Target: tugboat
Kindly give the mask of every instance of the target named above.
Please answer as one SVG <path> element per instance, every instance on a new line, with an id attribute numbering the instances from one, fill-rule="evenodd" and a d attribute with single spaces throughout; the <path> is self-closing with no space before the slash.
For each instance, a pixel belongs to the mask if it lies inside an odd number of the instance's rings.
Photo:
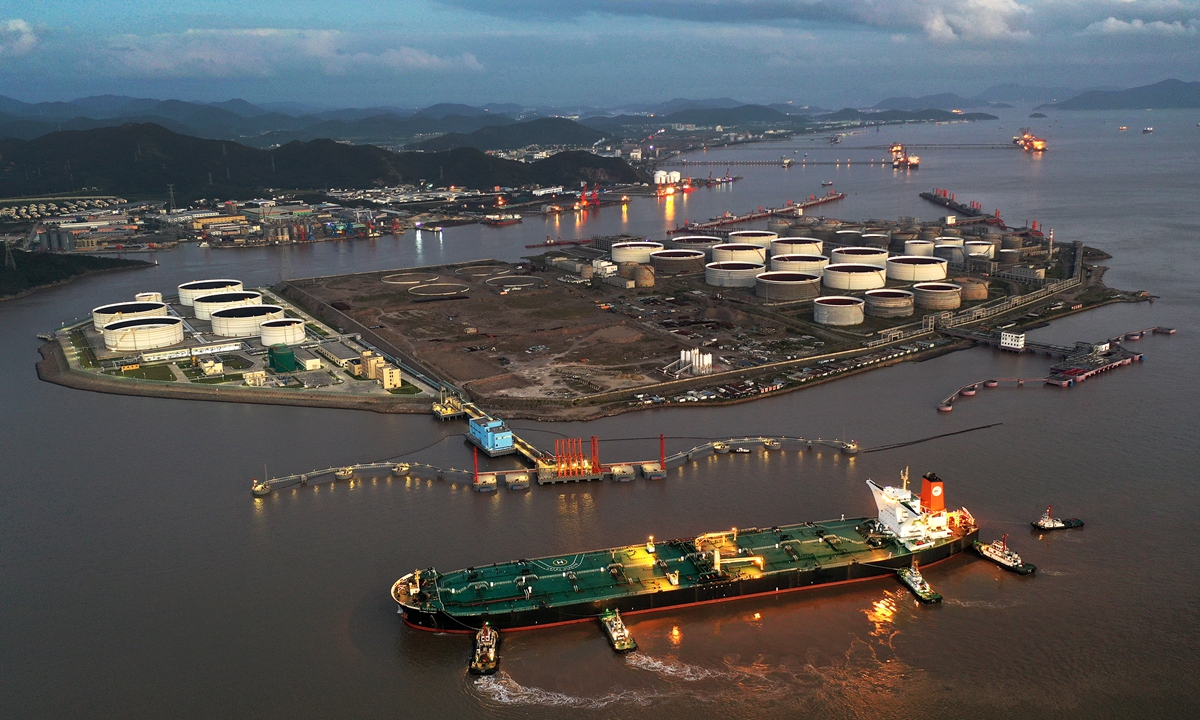
<path id="1" fill-rule="evenodd" d="M 733 452 L 739 454 L 748 454 L 752 452 L 749 448 L 742 447 L 734 448 Z"/>
<path id="2" fill-rule="evenodd" d="M 1023 562 L 1018 554 L 1007 547 L 1007 534 L 1004 534 L 1001 540 L 997 540 L 990 544 L 985 544 L 977 540 L 973 542 L 974 549 L 982 556 L 996 563 L 1006 569 L 1021 575 L 1033 574 L 1037 570 L 1034 565 Z"/>
<path id="3" fill-rule="evenodd" d="M 1042 517 L 1038 520 L 1030 522 L 1032 526 L 1040 530 L 1050 530 L 1076 528 L 1084 526 L 1084 522 L 1076 518 L 1061 519 L 1052 517 L 1052 506 L 1048 506 Z"/>
<path id="4" fill-rule="evenodd" d="M 1150 134 L 1154 132 L 1154 128 L 1152 127 L 1146 127 L 1142 130 L 1143 134 Z"/>
<path id="5" fill-rule="evenodd" d="M 599 617 L 600 623 L 606 634 L 611 645 L 616 652 L 621 653 L 631 652 L 637 649 L 637 643 L 627 629 L 618 611 L 614 609 L 606 609 Z"/>
<path id="6" fill-rule="evenodd" d="M 475 634 L 472 658 L 469 664 L 469 672 L 473 675 L 493 675 L 497 670 L 499 661 L 498 650 L 500 643 L 500 634 L 486 621 L 480 630 Z"/>
<path id="7" fill-rule="evenodd" d="M 940 603 L 944 597 L 934 591 L 918 570 L 916 562 L 911 567 L 901 568 L 897 571 L 898 578 L 904 585 L 910 589 L 920 602 L 927 604 Z"/>
<path id="8" fill-rule="evenodd" d="M 830 180 L 831 181 L 823 181 L 821 184 L 822 187 L 827 187 L 831 186 L 835 183 L 834 182 Z"/>
<path id="9" fill-rule="evenodd" d="M 495 226 L 503 226 L 515 224 L 522 222 L 522 216 L 518 214 L 490 214 L 485 216 L 482 222 L 484 225 Z"/>

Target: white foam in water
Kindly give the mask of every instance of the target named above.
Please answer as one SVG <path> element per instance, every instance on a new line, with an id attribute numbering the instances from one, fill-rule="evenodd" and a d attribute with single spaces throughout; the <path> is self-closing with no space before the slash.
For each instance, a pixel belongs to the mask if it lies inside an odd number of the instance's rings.
<path id="1" fill-rule="evenodd" d="M 968 600 L 948 599 L 943 602 L 948 605 L 953 605 L 968 608 L 999 609 L 1004 609 L 1025 604 L 1019 600 L 1007 603 L 1000 602 L 977 600 Z"/>
<path id="2" fill-rule="evenodd" d="M 625 656 L 625 660 L 628 665 L 643 670 L 686 681 L 697 681 L 717 677 L 734 677 L 735 673 L 720 670 L 710 669 L 685 663 L 673 658 L 656 658 L 639 652 L 635 652 Z"/>
<path id="3" fill-rule="evenodd" d="M 559 706 L 588 708 L 601 708 L 614 703 L 620 703 L 624 705 L 643 705 L 657 698 L 667 697 L 663 694 L 646 691 L 624 691 L 612 693 L 597 697 L 579 697 L 519 684 L 504 672 L 491 676 L 484 676 L 477 679 L 474 684 L 475 689 L 489 699 L 499 704 L 512 705 Z"/>

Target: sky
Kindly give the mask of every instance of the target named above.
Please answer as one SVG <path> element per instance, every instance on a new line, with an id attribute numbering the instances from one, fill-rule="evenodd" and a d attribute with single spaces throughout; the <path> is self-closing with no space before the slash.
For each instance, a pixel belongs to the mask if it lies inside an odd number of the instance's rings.
<path id="1" fill-rule="evenodd" d="M 792 102 L 833 107 L 870 105 L 887 96 L 954 92 L 968 96 L 1000 83 L 1073 87 L 1131 87 L 1170 78 L 1200 80 L 1200 0 L 388 0 L 256 0 L 252 2 L 228 0 L 8 0 L 0 5 L 0 94 L 27 101 L 62 100 L 105 93 L 214 102 L 239 97 L 255 102 L 292 101 L 327 107 L 393 105 L 405 107 L 444 102 L 613 106 L 625 103 L 729 96 L 745 102 Z"/>

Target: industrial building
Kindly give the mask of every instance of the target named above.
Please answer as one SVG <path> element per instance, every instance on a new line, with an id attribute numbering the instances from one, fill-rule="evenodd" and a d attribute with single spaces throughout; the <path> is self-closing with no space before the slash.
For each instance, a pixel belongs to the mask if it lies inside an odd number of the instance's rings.
<path id="1" fill-rule="evenodd" d="M 469 432 L 466 437 L 490 457 L 495 457 L 516 453 L 513 434 L 510 428 L 502 421 L 485 415 L 477 418 L 471 418 L 469 422 Z"/>

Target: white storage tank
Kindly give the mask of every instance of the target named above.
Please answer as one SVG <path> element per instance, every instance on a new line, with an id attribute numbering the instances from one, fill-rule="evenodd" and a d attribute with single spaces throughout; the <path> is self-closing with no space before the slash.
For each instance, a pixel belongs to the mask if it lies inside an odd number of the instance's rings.
<path id="1" fill-rule="evenodd" d="M 769 301 L 779 302 L 805 299 L 817 297 L 820 293 L 821 278 L 819 274 L 772 271 L 759 274 L 756 278 L 756 295 Z"/>
<path id="2" fill-rule="evenodd" d="M 305 342 L 306 338 L 305 324 L 303 320 L 298 318 L 284 318 L 264 321 L 260 326 L 262 346 L 267 347 L 281 344 L 286 345 L 297 345 Z"/>
<path id="3" fill-rule="evenodd" d="M 956 236 L 950 236 L 942 235 L 934 239 L 935 245 L 944 245 L 962 247 L 965 242 L 962 237 Z"/>
<path id="4" fill-rule="evenodd" d="M 907 282 L 913 282 L 942 280 L 947 277 L 948 262 L 944 259 L 924 256 L 899 256 L 888 259 L 886 271 L 888 279 Z"/>
<path id="5" fill-rule="evenodd" d="M 700 250 L 665 249 L 651 253 L 651 263 L 657 273 L 664 274 L 680 274 L 700 272 L 704 270 L 706 259 L 705 253 Z"/>
<path id="6" fill-rule="evenodd" d="M 163 302 L 121 302 L 100 306 L 92 310 L 93 328 L 99 332 L 109 324 L 119 320 L 143 317 L 164 316 L 168 314 L 168 308 Z"/>
<path id="7" fill-rule="evenodd" d="M 658 170 L 653 173 L 653 181 L 655 185 L 660 185 L 668 183 L 668 174 L 666 171 Z"/>
<path id="8" fill-rule="evenodd" d="M 262 305 L 262 297 L 260 293 L 248 291 L 216 293 L 197 297 L 193 299 L 193 310 L 197 320 L 209 320 L 212 314 L 216 311 L 227 308 L 249 305 Z"/>
<path id="9" fill-rule="evenodd" d="M 982 256 L 988 259 L 994 259 L 995 247 L 991 242 L 983 241 L 965 241 L 963 247 L 965 252 L 968 257 Z"/>
<path id="10" fill-rule="evenodd" d="M 861 237 L 861 241 L 864 246 L 887 248 L 890 243 L 890 236 L 883 233 L 864 233 Z"/>
<path id="11" fill-rule="evenodd" d="M 843 246 L 857 246 L 861 245 L 861 239 L 863 234 L 860 229 L 839 229 L 834 232 L 834 237 L 833 242 Z"/>
<path id="12" fill-rule="evenodd" d="M 915 283 L 912 288 L 915 298 L 915 304 L 917 308 L 932 310 L 952 310 L 961 306 L 961 287 L 957 284 L 942 282 Z"/>
<path id="13" fill-rule="evenodd" d="M 879 289 L 867 291 L 864 295 L 865 307 L 865 315 L 882 318 L 892 318 L 911 317 L 914 312 L 914 294 L 910 291 L 895 289 Z"/>
<path id="14" fill-rule="evenodd" d="M 874 265 L 882 268 L 887 266 L 888 253 L 886 249 L 860 246 L 847 247 L 832 250 L 829 257 L 831 264 L 848 263 Z"/>
<path id="15" fill-rule="evenodd" d="M 771 257 L 771 271 L 784 271 L 816 274 L 820 275 L 825 267 L 829 265 L 829 259 L 819 254 L 784 254 Z"/>
<path id="16" fill-rule="evenodd" d="M 727 243 L 742 243 L 756 245 L 765 248 L 770 248 L 772 243 L 778 239 L 778 234 L 770 231 L 756 230 L 743 230 L 729 233 Z"/>
<path id="17" fill-rule="evenodd" d="M 137 293 L 135 296 L 135 300 L 139 302 L 157 302 L 161 303 L 163 299 L 161 292 L 147 292 Z"/>
<path id="18" fill-rule="evenodd" d="M 844 290 L 863 290 L 881 288 L 886 285 L 886 270 L 879 266 L 853 263 L 831 264 L 824 268 L 822 275 L 823 284 L 828 288 Z"/>
<path id="19" fill-rule="evenodd" d="M 226 279 L 192 281 L 178 286 L 180 304 L 191 307 L 196 297 L 222 292 L 233 292 L 243 290 L 243 284 L 240 280 Z"/>
<path id="20" fill-rule="evenodd" d="M 704 251 L 706 259 L 711 259 L 711 248 L 717 245 L 728 243 L 725 239 L 716 236 L 694 235 L 675 236 L 666 242 L 667 247 L 673 249 L 687 249 Z"/>
<path id="21" fill-rule="evenodd" d="M 641 264 L 647 264 L 651 262 L 651 253 L 665 249 L 662 243 L 643 241 L 613 243 L 611 250 L 612 261 L 617 263 L 630 262 Z"/>
<path id="22" fill-rule="evenodd" d="M 999 263 L 1007 265 L 1020 263 L 1020 250 L 1014 249 L 1001 249 L 999 253 Z"/>
<path id="23" fill-rule="evenodd" d="M 667 174 L 667 180 L 669 183 L 676 184 L 680 183 L 682 179 L 682 174 L 678 171 L 669 171 Z"/>
<path id="24" fill-rule="evenodd" d="M 767 250 L 763 246 L 741 243 L 731 243 L 714 246 L 712 250 L 712 261 L 717 262 L 736 261 L 766 264 Z"/>
<path id="25" fill-rule="evenodd" d="M 212 328 L 215 334 L 224 337 L 246 337 L 261 335 L 261 326 L 265 321 L 285 318 L 283 307 L 272 305 L 257 304 L 228 307 L 214 311 L 211 316 Z"/>
<path id="26" fill-rule="evenodd" d="M 813 255 L 822 255 L 823 241 L 815 238 L 803 237 L 788 237 L 771 241 L 771 255 L 790 255 L 794 254 Z"/>
<path id="27" fill-rule="evenodd" d="M 813 301 L 814 313 L 814 321 L 819 324 L 834 326 L 847 326 L 861 324 L 864 319 L 864 301 L 858 298 L 843 296 L 826 296 L 817 298 Z"/>
<path id="28" fill-rule="evenodd" d="M 906 240 L 904 244 L 904 255 L 911 256 L 923 256 L 932 257 L 934 254 L 935 242 L 927 240 L 913 239 L 915 240 Z"/>
<path id="29" fill-rule="evenodd" d="M 103 334 L 105 345 L 109 350 L 125 352 L 149 350 L 170 346 L 184 342 L 184 324 L 181 318 L 170 316 L 150 316 L 119 320 L 110 323 L 104 327 Z"/>
<path id="30" fill-rule="evenodd" d="M 943 244 L 936 244 L 934 250 L 934 256 L 949 261 L 947 262 L 961 263 L 965 263 L 965 256 L 963 247 Z"/>
<path id="31" fill-rule="evenodd" d="M 706 265 L 706 283 L 713 286 L 724 287 L 754 287 L 756 283 L 756 277 L 765 271 L 765 266 L 760 263 L 725 261 L 727 262 L 714 262 Z"/>

